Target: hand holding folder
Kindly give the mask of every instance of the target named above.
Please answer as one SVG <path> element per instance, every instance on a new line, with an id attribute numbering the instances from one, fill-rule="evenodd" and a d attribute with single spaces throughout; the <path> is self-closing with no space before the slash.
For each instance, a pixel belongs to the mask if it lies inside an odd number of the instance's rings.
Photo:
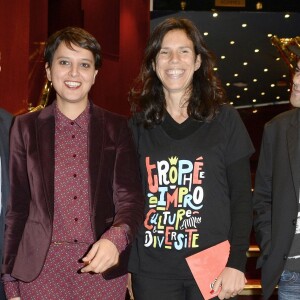
<path id="1" fill-rule="evenodd" d="M 186 258 L 186 260 L 192 273 L 199 288 L 205 300 L 215 297 L 218 293 L 211 294 L 210 292 L 212 289 L 211 285 L 224 269 L 228 260 L 230 249 L 230 244 L 227 240 L 216 245 L 197 253 Z"/>

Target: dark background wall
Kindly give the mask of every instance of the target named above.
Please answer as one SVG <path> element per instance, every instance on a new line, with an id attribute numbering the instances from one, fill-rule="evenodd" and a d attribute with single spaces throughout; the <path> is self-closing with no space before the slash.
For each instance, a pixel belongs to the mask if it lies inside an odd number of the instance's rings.
<path id="1" fill-rule="evenodd" d="M 252 11 L 257 10 L 257 5 L 256 7 L 257 1 L 261 3 L 264 11 L 299 11 L 299 0 L 244 0 L 245 5 L 243 8 L 239 7 L 236 8 L 232 6 L 224 7 L 220 8 L 223 10 L 243 10 Z M 153 0 L 153 10 L 180 10 L 181 8 L 182 2 L 185 2 L 185 6 L 186 10 L 205 10 L 218 9 L 221 7 L 216 6 L 216 0 L 188 0 L 182 1 L 184 0 Z M 235 3 L 232 0 L 231 3 Z"/>

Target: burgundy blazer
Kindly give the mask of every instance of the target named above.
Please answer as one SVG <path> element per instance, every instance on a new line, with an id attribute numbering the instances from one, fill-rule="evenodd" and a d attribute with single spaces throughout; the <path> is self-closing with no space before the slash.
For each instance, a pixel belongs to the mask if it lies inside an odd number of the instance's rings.
<path id="1" fill-rule="evenodd" d="M 2 273 L 9 274 L 18 279 L 27 282 L 33 281 L 41 272 L 51 242 L 54 208 L 54 139 L 55 129 L 54 104 L 40 111 L 17 116 L 12 127 L 11 136 L 10 172 L 11 180 L 10 197 L 7 210 L 6 222 L 4 256 Z M 112 226 L 125 225 L 130 244 L 133 239 L 139 226 L 143 222 L 144 199 L 141 185 L 136 152 L 131 133 L 125 118 L 96 106 L 91 103 L 90 112 L 89 137 L 88 147 L 89 155 L 90 199 L 92 226 L 96 242 L 104 232 Z M 127 273 L 127 263 L 130 245 L 120 255 L 120 261 L 118 266 L 112 268 L 104 274 L 107 279 L 113 278 Z"/>

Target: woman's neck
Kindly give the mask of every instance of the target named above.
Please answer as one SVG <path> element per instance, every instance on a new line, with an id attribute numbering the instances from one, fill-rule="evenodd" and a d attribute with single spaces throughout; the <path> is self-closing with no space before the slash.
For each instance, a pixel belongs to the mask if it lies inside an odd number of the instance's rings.
<path id="1" fill-rule="evenodd" d="M 182 95 L 176 95 L 172 94 L 174 95 L 168 95 L 168 97 L 166 97 L 166 109 L 172 118 L 179 124 L 185 121 L 188 117 L 187 109 L 188 103 L 188 101 L 183 99 L 186 99 L 186 96 Z"/>
<path id="2" fill-rule="evenodd" d="M 72 103 L 57 101 L 57 104 L 58 108 L 62 114 L 63 114 L 68 118 L 71 120 L 75 120 L 85 109 L 87 107 L 88 103 L 89 102 L 85 101 L 78 103 Z"/>

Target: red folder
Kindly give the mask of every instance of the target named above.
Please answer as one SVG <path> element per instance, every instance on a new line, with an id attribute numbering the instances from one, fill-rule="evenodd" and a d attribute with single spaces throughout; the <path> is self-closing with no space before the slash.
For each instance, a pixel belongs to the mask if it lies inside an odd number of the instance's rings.
<path id="1" fill-rule="evenodd" d="M 220 290 L 213 294 L 209 294 L 212 289 L 212 284 L 217 277 L 218 277 L 225 267 L 228 260 L 230 249 L 230 245 L 227 239 L 226 241 L 220 243 L 188 257 L 186 259 L 190 269 L 201 292 L 205 300 L 210 299 L 217 296 Z"/>

